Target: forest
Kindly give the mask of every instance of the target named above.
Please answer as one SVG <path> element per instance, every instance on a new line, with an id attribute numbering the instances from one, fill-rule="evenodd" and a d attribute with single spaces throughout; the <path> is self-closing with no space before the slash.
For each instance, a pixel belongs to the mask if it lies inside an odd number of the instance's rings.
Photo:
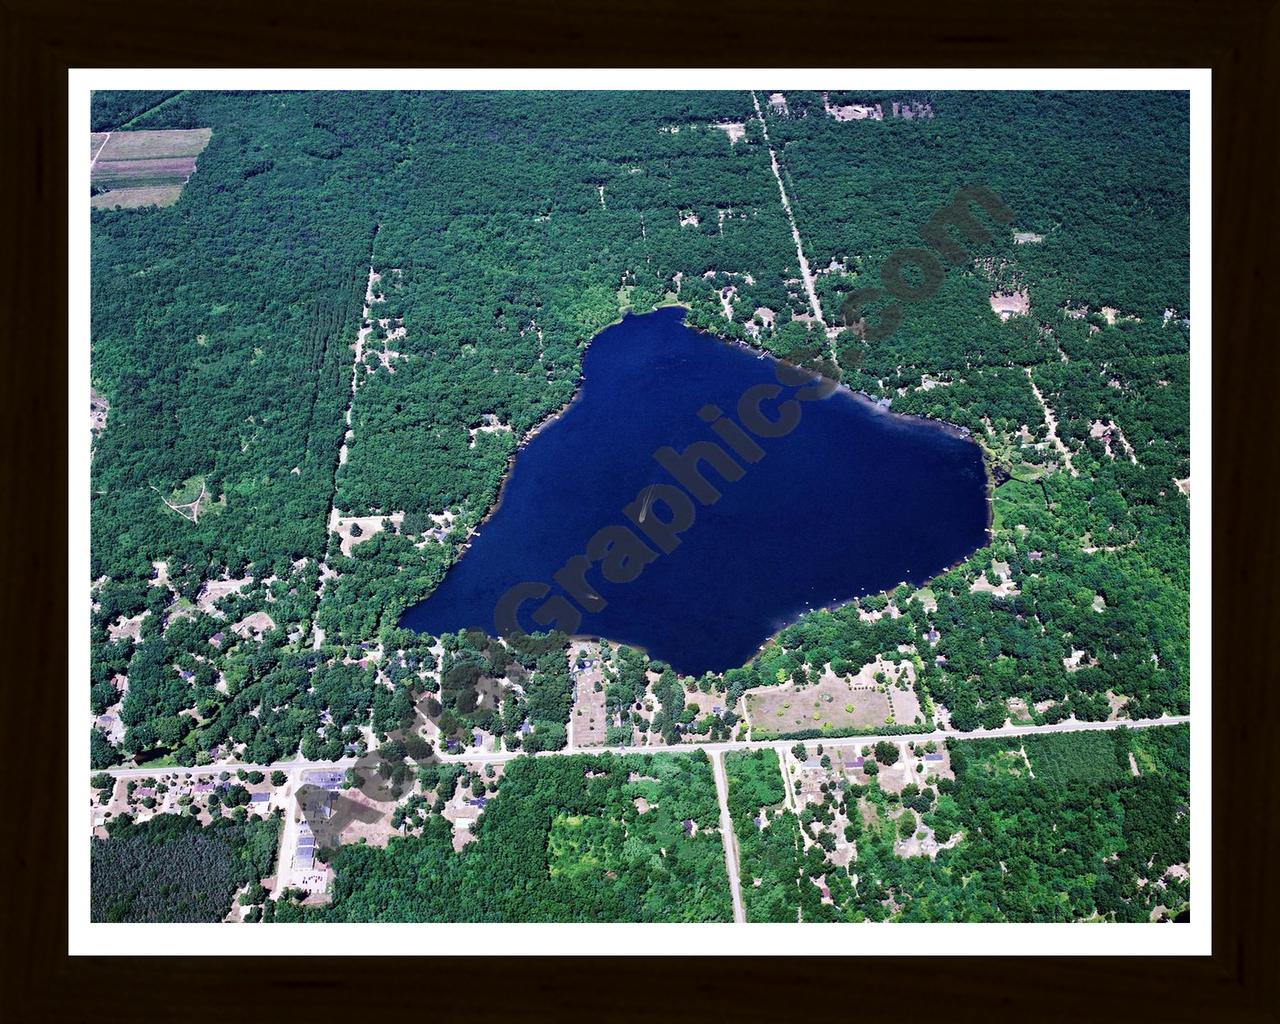
<path id="1" fill-rule="evenodd" d="M 158 759 L 201 764 L 230 753 L 264 763 L 292 755 L 328 759 L 365 748 L 364 726 L 383 739 L 408 705 L 432 695 L 446 737 L 484 728 L 510 748 L 560 747 L 572 693 L 561 650 L 513 651 L 479 636 L 415 637 L 398 628 L 400 612 L 436 587 L 494 501 L 522 437 L 574 396 L 584 346 L 621 314 L 679 302 L 692 325 L 733 340 L 794 353 L 816 333 L 751 93 L 246 93 L 96 94 L 94 128 L 213 128 L 198 170 L 173 208 L 92 213 L 92 385 L 111 407 L 92 444 L 92 713 L 124 724 L 122 742 L 91 732 L 93 766 Z M 922 707 L 942 706 L 960 731 L 1023 714 L 1032 721 L 1189 711 L 1189 340 L 1186 98 L 1174 94 L 1014 93 L 876 96 L 876 102 L 927 99 L 934 118 L 837 123 L 818 94 L 795 93 L 763 114 L 831 327 L 853 288 L 881 285 L 880 269 L 963 184 L 983 183 L 1013 208 L 1024 245 L 1002 228 L 887 337 L 872 340 L 854 324 L 833 338 L 844 382 L 902 411 L 958 424 L 985 448 L 993 479 L 992 542 L 920 591 L 877 595 L 791 624 L 751 662 L 714 680 L 730 697 L 789 677 L 802 685 L 914 646 Z M 693 716 L 661 666 L 663 700 L 652 728 L 670 743 Z M 1030 312 L 1001 322 L 987 302 L 993 290 L 1026 288 Z M 469 685 L 516 681 L 499 708 L 459 704 Z M 613 712 L 634 703 L 638 666 L 623 664 L 608 699 Z M 329 526 L 331 515 L 367 517 L 345 544 Z M 890 605 L 899 617 L 863 618 Z"/>
<path id="2" fill-rule="evenodd" d="M 321 908 L 301 907 L 289 899 L 270 903 L 266 921 L 556 921 L 687 922 L 732 920 L 720 833 L 717 800 L 709 762 L 701 751 L 683 755 L 582 755 L 516 759 L 508 764 L 500 785 L 474 827 L 475 841 L 454 852 L 450 822 L 427 809 L 417 834 L 392 838 L 385 849 L 353 844 L 340 847 L 330 860 L 336 872 L 331 905 Z M 456 774 L 442 782 L 452 766 L 430 772 L 441 797 L 458 783 Z"/>
<path id="3" fill-rule="evenodd" d="M 785 808 L 777 756 L 772 750 L 726 754 L 730 807 L 740 848 L 744 898 L 750 921 L 912 921 L 1059 922 L 1083 920 L 1142 921 L 1173 918 L 1189 905 L 1189 728 L 1177 727 L 1053 734 L 1012 739 L 947 741 L 954 776 L 923 787 L 909 782 L 899 793 L 882 789 L 874 772 L 863 782 L 824 783 L 820 803 L 808 803 L 799 815 Z M 926 825 L 943 845 L 935 857 L 901 855 L 900 841 Z M 845 839 L 856 846 L 856 857 L 843 868 L 830 861 L 836 812 L 847 815 Z M 1129 754 L 1140 773 L 1131 772 Z"/>
<path id="4" fill-rule="evenodd" d="M 222 816 L 205 826 L 186 815 L 160 814 L 143 823 L 133 823 L 126 814 L 108 823 L 108 838 L 91 839 L 91 920 L 98 922 L 152 922 L 189 923 L 222 921 L 231 909 L 233 896 L 240 887 L 258 884 L 273 872 L 280 825 L 278 818 L 233 820 Z"/>

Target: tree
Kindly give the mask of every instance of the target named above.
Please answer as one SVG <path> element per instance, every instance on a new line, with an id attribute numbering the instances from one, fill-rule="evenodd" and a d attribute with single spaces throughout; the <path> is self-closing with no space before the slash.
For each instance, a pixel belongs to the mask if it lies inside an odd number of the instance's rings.
<path id="1" fill-rule="evenodd" d="M 875 757 L 877 761 L 886 766 L 890 766 L 896 763 L 900 756 L 900 752 L 899 748 L 896 744 L 886 741 L 878 741 L 875 746 Z"/>
<path id="2" fill-rule="evenodd" d="M 121 759 L 119 754 L 102 733 L 96 730 L 91 730 L 90 749 L 90 766 L 96 770 L 107 768 L 118 763 Z"/>

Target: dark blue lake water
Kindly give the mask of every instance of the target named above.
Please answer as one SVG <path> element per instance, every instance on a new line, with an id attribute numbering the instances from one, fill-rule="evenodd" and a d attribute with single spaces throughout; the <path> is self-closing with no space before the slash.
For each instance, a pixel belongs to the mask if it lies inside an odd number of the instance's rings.
<path id="1" fill-rule="evenodd" d="M 697 515 L 670 554 L 661 553 L 631 582 L 609 582 L 593 564 L 584 579 L 607 605 L 583 613 L 573 632 L 637 645 L 687 675 L 746 664 L 765 640 L 806 610 L 893 588 L 900 582 L 923 583 L 987 542 L 986 480 L 979 447 L 950 428 L 890 414 L 841 388 L 823 398 L 780 406 L 799 390 L 793 385 L 760 405 L 763 416 L 776 420 L 790 408 L 800 419 L 785 437 L 753 437 L 765 454 L 753 463 L 735 455 L 743 475 L 730 483 L 703 462 L 697 469 L 722 496 L 708 506 L 689 500 Z M 519 621 L 526 630 L 546 629 L 532 617 L 552 596 L 566 594 L 553 575 L 604 526 L 628 526 L 639 540 L 646 536 L 622 511 L 640 496 L 651 499 L 643 514 L 651 529 L 673 516 L 652 486 L 676 482 L 654 457 L 664 445 L 683 453 L 695 441 L 720 441 L 698 412 L 711 403 L 739 422 L 739 399 L 754 386 L 778 382 L 775 362 L 685 327 L 681 309 L 630 317 L 598 334 L 586 352 L 580 395 L 566 413 L 540 431 L 518 455 L 497 508 L 434 594 L 405 613 L 401 625 L 432 634 L 473 627 L 495 634 L 495 607 L 511 586 L 527 581 L 549 584 L 549 594 L 522 604 Z"/>

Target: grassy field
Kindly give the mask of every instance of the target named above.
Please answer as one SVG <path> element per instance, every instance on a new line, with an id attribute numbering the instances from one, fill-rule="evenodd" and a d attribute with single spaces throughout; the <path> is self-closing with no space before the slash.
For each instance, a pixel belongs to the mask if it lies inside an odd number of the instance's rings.
<path id="1" fill-rule="evenodd" d="M 182 185 L 166 185 L 131 188 L 119 188 L 91 197 L 90 206 L 95 209 L 128 209 L 151 206 L 168 207 L 176 203 L 182 191 Z"/>
<path id="2" fill-rule="evenodd" d="M 212 135 L 211 128 L 188 130 L 126 131 L 112 133 L 98 159 L 107 161 L 117 161 L 198 156 L 206 147 Z"/>
<path id="3" fill-rule="evenodd" d="M 848 680 L 828 677 L 817 685 L 800 689 L 765 689 L 749 692 L 745 698 L 754 738 L 814 729 L 846 729 L 867 728 L 884 725 L 893 712 L 889 698 L 875 689 L 853 686 Z"/>
<path id="4" fill-rule="evenodd" d="M 90 204 L 93 209 L 127 209 L 151 206 L 166 207 L 176 203 L 186 182 L 195 169 L 197 157 L 207 145 L 212 133 L 208 128 L 191 130 L 121 132 L 90 134 L 90 154 L 92 160 L 91 181 L 96 190 L 106 189 L 92 196 Z"/>
<path id="5" fill-rule="evenodd" d="M 1113 781 L 1128 774 L 1127 765 L 1123 766 L 1117 751 L 1117 739 L 1113 732 L 1086 732 L 1077 734 L 1051 734 L 1026 738 L 1024 743 L 1027 754 L 1037 777 L 1061 786 L 1084 782 Z"/>

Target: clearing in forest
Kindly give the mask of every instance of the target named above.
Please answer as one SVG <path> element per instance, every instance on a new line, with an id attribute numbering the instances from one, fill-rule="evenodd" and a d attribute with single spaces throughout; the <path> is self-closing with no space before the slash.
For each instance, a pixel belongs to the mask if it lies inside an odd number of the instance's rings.
<path id="1" fill-rule="evenodd" d="M 188 130 L 136 131 L 115 132 L 91 136 L 91 207 L 105 209 L 123 209 L 147 206 L 169 206 L 176 202 L 184 186 L 196 168 L 196 159 L 208 144 L 212 134 L 211 128 Z"/>
<path id="2" fill-rule="evenodd" d="M 828 670 L 817 685 L 797 688 L 792 683 L 750 691 L 745 696 L 753 738 L 761 739 L 811 730 L 869 729 L 900 721 L 904 724 L 911 724 L 920 710 L 914 694 L 901 693 L 893 687 L 895 665 L 870 663 L 858 676 L 838 677 Z M 895 714 L 895 700 L 903 698 L 904 712 L 912 712 L 906 718 L 899 720 Z M 874 671 L 884 671 L 887 684 L 882 692 Z M 914 667 L 904 662 L 902 671 L 914 676 Z"/>

